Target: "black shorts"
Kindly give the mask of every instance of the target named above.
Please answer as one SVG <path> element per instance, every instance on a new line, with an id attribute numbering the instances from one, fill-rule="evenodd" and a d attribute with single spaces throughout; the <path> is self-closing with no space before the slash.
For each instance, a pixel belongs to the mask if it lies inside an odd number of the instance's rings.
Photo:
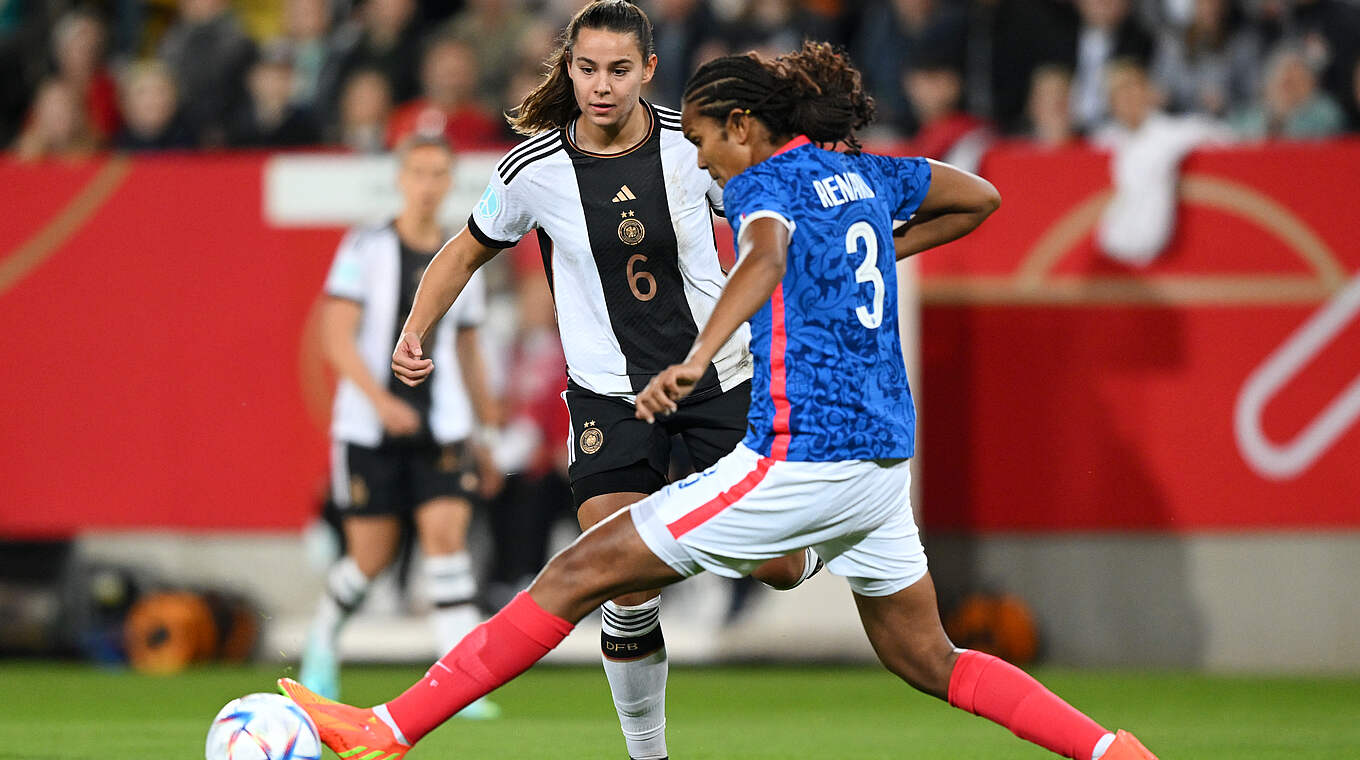
<path id="1" fill-rule="evenodd" d="M 400 515 L 412 512 L 418 507 L 437 498 L 460 498 L 476 505 L 480 479 L 471 454 L 463 442 L 444 444 L 385 445 L 373 448 L 335 440 L 332 453 L 332 496 L 341 517 L 358 516 Z"/>
<path id="2" fill-rule="evenodd" d="M 733 450 L 746 434 L 751 389 L 748 380 L 726 392 L 688 404 L 682 403 L 674 414 L 659 418 L 652 424 L 636 418 L 634 404 L 624 399 L 600 395 L 570 383 L 565 397 L 571 420 L 572 440 L 568 473 L 577 509 L 587 500 L 597 495 L 626 492 L 652 493 L 667 484 L 672 436 L 678 435 L 686 446 L 694 470 L 704 470 Z"/>

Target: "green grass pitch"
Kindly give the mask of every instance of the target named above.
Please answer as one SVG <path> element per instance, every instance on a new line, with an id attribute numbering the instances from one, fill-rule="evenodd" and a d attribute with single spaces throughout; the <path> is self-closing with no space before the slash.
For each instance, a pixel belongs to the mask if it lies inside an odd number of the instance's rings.
<path id="1" fill-rule="evenodd" d="M 677 760 L 787 760 L 791 758 L 877 760 L 997 760 L 1053 757 L 995 726 L 912 691 L 882 671 L 866 667 L 673 668 L 668 699 L 670 751 Z M 1056 691 L 1106 725 L 1133 729 L 1162 759 L 1292 760 L 1360 757 L 1360 678 L 1271 678 L 1040 669 L 1036 674 Z M 206 668 L 173 677 L 153 677 L 70 664 L 0 662 L 0 755 L 11 760 L 160 760 L 201 758 L 206 725 L 221 705 L 237 695 L 271 690 L 274 677 L 291 674 L 288 667 Z M 625 758 L 603 673 L 597 668 L 541 668 L 496 692 L 506 716 L 491 722 L 454 721 L 433 732 L 412 754 L 412 759 L 484 760 L 538 758 L 557 760 Z M 366 705 L 387 698 L 421 674 L 418 667 L 349 667 L 345 672 L 346 698 Z"/>

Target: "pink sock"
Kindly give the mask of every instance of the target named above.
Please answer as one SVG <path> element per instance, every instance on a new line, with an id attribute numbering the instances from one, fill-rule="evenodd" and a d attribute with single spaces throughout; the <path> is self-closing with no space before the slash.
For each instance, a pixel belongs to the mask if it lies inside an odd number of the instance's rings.
<path id="1" fill-rule="evenodd" d="M 1076 760 L 1090 760 L 1096 745 L 1108 732 L 1088 717 L 1065 702 L 1023 671 L 1000 659 L 977 651 L 965 650 L 959 656 L 952 672 L 948 692 L 948 702 L 954 706 L 993 721 L 1009 729 L 1016 735 L 1061 755 Z"/>
<path id="2" fill-rule="evenodd" d="M 525 592 L 521 592 L 497 614 L 473 630 L 431 668 L 420 681 L 386 704 L 387 710 L 405 738 L 412 744 L 471 703 L 521 674 L 559 644 L 574 627 L 571 623 L 544 610 Z"/>

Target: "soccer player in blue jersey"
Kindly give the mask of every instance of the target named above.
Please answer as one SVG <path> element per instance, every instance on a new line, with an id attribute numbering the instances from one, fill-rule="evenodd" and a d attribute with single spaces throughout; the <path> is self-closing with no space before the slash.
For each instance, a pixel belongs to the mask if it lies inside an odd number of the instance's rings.
<path id="1" fill-rule="evenodd" d="M 1078 760 L 1156 760 L 1130 733 L 1110 733 L 1017 668 L 981 652 L 956 649 L 944 633 L 909 501 L 909 458 L 914 452 L 914 413 L 899 342 L 894 261 L 960 237 L 975 228 L 999 205 L 999 195 L 987 181 L 944 164 L 860 153 L 855 134 L 874 114 L 857 71 L 828 45 L 809 42 L 798 52 L 768 60 L 754 54 L 716 59 L 700 68 L 688 83 L 682 115 L 683 133 L 697 146 L 699 163 L 723 185 L 740 261 L 685 362 L 666 368 L 637 396 L 637 417 L 650 421 L 670 413 L 695 386 L 718 347 L 743 323 L 749 322 L 756 365 L 747 437 L 737 449 L 703 472 L 669 486 L 594 527 L 550 562 L 531 587 L 437 662 L 422 680 L 391 701 L 366 710 L 321 700 L 286 678 L 279 685 L 315 718 L 323 742 L 341 754 L 399 760 L 413 743 L 468 704 L 524 671 L 559 643 L 581 618 L 612 595 L 666 585 L 706 570 L 734 578 L 770 559 L 810 546 L 824 559 L 828 570 L 847 578 L 870 642 L 886 667 L 914 687 L 995 722 L 1058 754 Z"/>

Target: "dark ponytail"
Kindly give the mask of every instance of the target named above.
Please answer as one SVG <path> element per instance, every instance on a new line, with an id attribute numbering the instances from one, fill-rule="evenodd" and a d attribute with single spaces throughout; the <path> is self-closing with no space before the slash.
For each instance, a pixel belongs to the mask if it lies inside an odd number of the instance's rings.
<path id="1" fill-rule="evenodd" d="M 568 70 L 572 50 L 581 29 L 599 29 L 635 35 L 644 64 L 654 52 L 652 26 L 646 14 L 634 4 L 625 0 L 596 0 L 582 9 L 573 17 L 561 37 L 558 48 L 545 62 L 546 76 L 524 99 L 519 106 L 505 116 L 516 133 L 532 135 L 564 126 L 580 114 Z"/>
<path id="2" fill-rule="evenodd" d="M 844 54 L 828 43 L 807 41 L 799 51 L 767 60 L 756 53 L 719 58 L 701 66 L 688 81 L 683 100 L 695 106 L 700 114 L 725 122 L 732 109 L 745 110 L 763 122 L 774 135 L 805 135 L 818 144 L 844 143 L 848 153 L 858 154 L 861 146 L 854 132 L 870 124 L 875 115 L 875 100 L 864 91 L 861 75 Z"/>

